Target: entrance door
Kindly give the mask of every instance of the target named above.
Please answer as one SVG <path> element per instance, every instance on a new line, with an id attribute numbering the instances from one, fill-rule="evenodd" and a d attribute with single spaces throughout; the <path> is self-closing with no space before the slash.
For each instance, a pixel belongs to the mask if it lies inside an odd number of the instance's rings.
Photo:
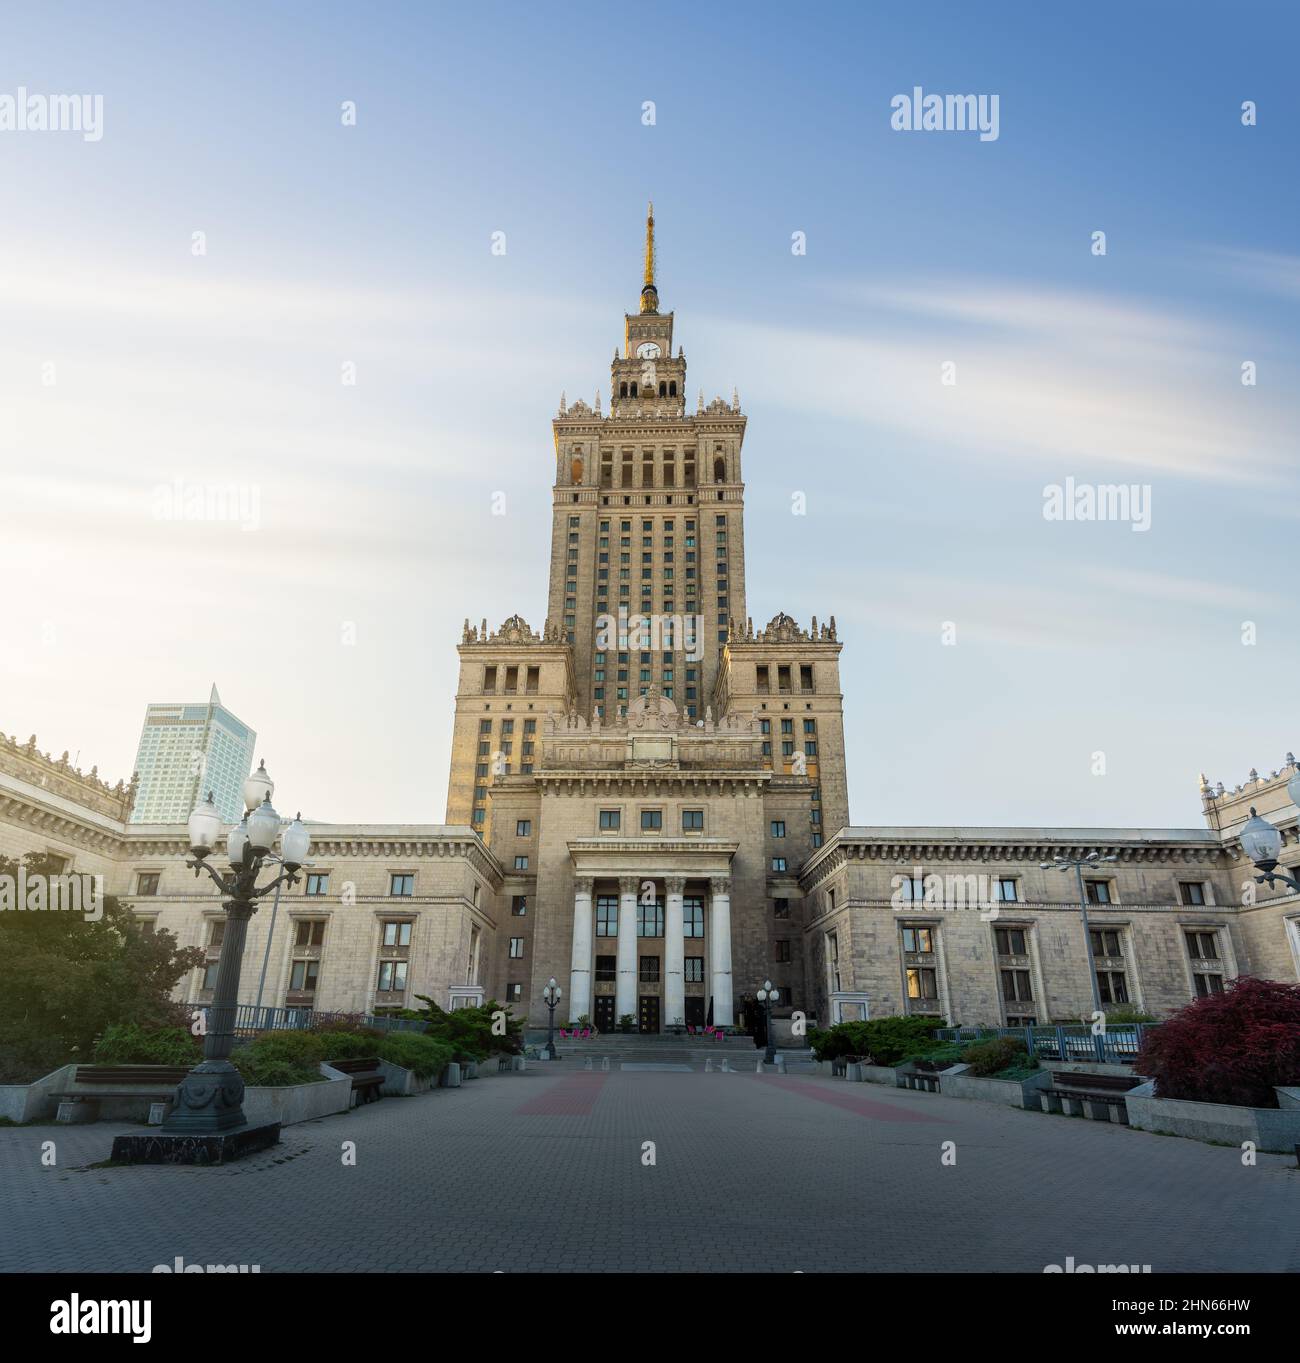
<path id="1" fill-rule="evenodd" d="M 599 1032 L 607 1034 L 615 1030 L 615 996 L 607 994 L 595 996 L 594 1005 L 594 1023 Z"/>
<path id="2" fill-rule="evenodd" d="M 705 1024 L 705 1001 L 703 996 L 688 996 L 685 1000 L 685 1021 L 687 1025 L 702 1028 Z"/>
<path id="3" fill-rule="evenodd" d="M 639 1032 L 644 1033 L 660 1033 L 660 1000 L 658 996 L 641 996 L 639 1002 Z"/>

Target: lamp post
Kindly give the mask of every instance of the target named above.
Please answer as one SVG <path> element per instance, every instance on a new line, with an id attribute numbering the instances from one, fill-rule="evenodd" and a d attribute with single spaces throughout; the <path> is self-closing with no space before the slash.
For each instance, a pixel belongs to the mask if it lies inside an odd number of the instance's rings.
<path id="1" fill-rule="evenodd" d="M 546 1048 L 548 1059 L 552 1061 L 557 1059 L 554 1042 L 555 1009 L 561 999 L 563 991 L 558 985 L 555 978 L 551 977 L 543 992 L 542 997 L 549 1010 L 548 1038 Z"/>
<path id="2" fill-rule="evenodd" d="M 1040 863 L 1040 869 L 1066 871 L 1073 868 L 1076 874 L 1082 917 L 1082 922 L 1094 1012 L 1101 1013 L 1102 1009 L 1095 965 L 1092 949 L 1088 916 L 1088 903 L 1082 875 L 1083 866 L 1094 867 L 1103 863 L 1118 861 L 1117 855 L 1102 856 L 1099 852 L 1093 851 L 1081 858 L 1071 858 L 1057 854 L 1051 863 Z"/>
<path id="3" fill-rule="evenodd" d="M 779 990 L 774 988 L 770 980 L 766 980 L 762 989 L 758 990 L 756 996 L 759 1003 L 764 1006 L 766 1047 L 764 1059 L 764 1064 L 772 1064 L 775 1060 L 775 1047 L 772 1040 L 771 1023 L 771 1006 L 779 999 Z"/>
<path id="4" fill-rule="evenodd" d="M 1249 819 L 1240 831 L 1239 836 L 1243 849 L 1262 874 L 1255 877 L 1256 883 L 1268 883 L 1271 889 L 1277 880 L 1300 893 L 1300 879 L 1278 869 L 1278 860 L 1283 844 L 1282 834 L 1276 827 L 1261 817 L 1252 805 Z M 1287 759 L 1297 769 L 1287 784 L 1288 798 L 1300 809 L 1300 765 L 1289 752 Z"/>
<path id="5" fill-rule="evenodd" d="M 164 1132 L 187 1136 L 217 1136 L 247 1125 L 242 1106 L 244 1082 L 229 1058 L 233 1047 L 239 985 L 247 926 L 260 898 L 285 883 L 293 885 L 310 849 L 310 837 L 299 815 L 280 833 L 280 818 L 271 803 L 272 784 L 263 764 L 244 784 L 245 816 L 227 835 L 228 870 L 218 871 L 208 861 L 223 828 L 211 794 L 191 814 L 188 825 L 192 859 L 186 862 L 196 875 L 205 870 L 224 896 L 227 920 L 208 1019 L 203 1061 L 194 1067 L 178 1087 L 172 1109 L 161 1125 Z M 264 866 L 279 864 L 285 869 L 261 887 L 255 883 Z M 278 834 L 282 845 L 278 857 L 272 850 Z"/>

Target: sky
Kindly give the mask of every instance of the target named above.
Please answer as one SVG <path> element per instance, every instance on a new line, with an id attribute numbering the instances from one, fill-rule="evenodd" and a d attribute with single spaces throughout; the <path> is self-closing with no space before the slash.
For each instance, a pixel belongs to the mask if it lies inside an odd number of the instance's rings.
<path id="1" fill-rule="evenodd" d="M 255 729 L 282 806 L 333 821 L 435 823 L 443 819 L 461 621 L 544 618 L 555 416 L 561 392 L 592 402 L 638 295 L 645 201 L 655 201 L 661 308 L 673 310 L 692 395 L 739 394 L 749 420 L 744 450 L 748 608 L 758 628 L 778 613 L 838 620 L 853 823 L 1199 826 L 1198 772 L 1232 787 L 1296 749 L 1300 258 L 1295 60 L 1300 14 L 1293 4 L 678 4 L 642 9 L 565 3 L 27 6 L 7 17 L 0 94 L 101 96 L 100 134 L 0 129 L 0 512 L 0 730 L 128 779 L 147 702 L 204 699 L 215 681 L 228 708 Z M 892 100 L 922 92 L 998 96 L 998 132 L 894 129 Z M 1134 488 L 1125 520 L 1049 520 L 1049 488 Z"/>

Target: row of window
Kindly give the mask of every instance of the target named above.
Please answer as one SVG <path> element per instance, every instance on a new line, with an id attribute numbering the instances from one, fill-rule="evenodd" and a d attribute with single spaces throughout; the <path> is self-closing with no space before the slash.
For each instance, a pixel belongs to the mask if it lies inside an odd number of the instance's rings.
<path id="1" fill-rule="evenodd" d="M 1108 879 L 1084 879 L 1085 895 L 1088 903 L 1103 906 L 1118 903 L 1116 882 Z M 1208 905 L 1205 882 L 1179 882 L 1178 886 L 1180 902 L 1185 906 L 1194 907 Z M 993 899 L 1005 902 L 1020 902 L 1017 877 L 998 877 L 992 883 Z M 925 899 L 923 875 L 903 879 L 898 891 L 903 902 L 923 903 Z"/>
<path id="2" fill-rule="evenodd" d="M 305 879 L 304 894 L 311 897 L 329 896 L 330 872 L 308 872 Z M 414 895 L 415 873 L 390 873 L 389 895 L 393 897 L 409 897 Z M 137 876 L 136 897 L 155 897 L 159 891 L 160 872 L 139 872 Z"/>
<path id="3" fill-rule="evenodd" d="M 1001 995 L 1005 1007 L 1017 1009 L 1013 1018 L 1008 1010 L 1009 1025 L 1034 1025 L 1036 1018 L 1019 1007 L 1034 1002 L 1031 971 L 1015 958 L 1027 958 L 1030 929 L 1006 926 L 994 930 Z M 1122 929 L 1090 929 L 1089 941 L 1100 1002 L 1109 1006 L 1132 1002 L 1127 977 L 1128 966 Z M 935 955 L 936 930 L 928 927 L 908 926 L 900 928 L 900 944 L 904 955 L 905 988 L 908 1001 L 926 1006 L 939 1000 L 938 969 L 923 959 Z M 1225 985 L 1216 929 L 1187 929 L 1184 938 L 1197 996 L 1222 993 Z M 838 951 L 833 933 L 828 940 L 828 956 L 833 988 L 839 989 Z"/>

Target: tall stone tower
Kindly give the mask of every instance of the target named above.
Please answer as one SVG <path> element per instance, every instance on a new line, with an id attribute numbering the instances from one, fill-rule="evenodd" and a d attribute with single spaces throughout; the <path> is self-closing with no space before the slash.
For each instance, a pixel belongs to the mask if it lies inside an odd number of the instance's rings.
<path id="1" fill-rule="evenodd" d="M 692 415 L 686 413 L 686 358 L 681 347 L 673 354 L 673 313 L 660 313 L 655 271 L 653 205 L 646 219 L 644 279 L 638 312 L 625 314 L 623 343 L 611 363 L 608 418 L 582 401 L 564 404 L 552 423 L 556 459 L 548 614 L 573 650 L 578 707 L 610 720 L 655 684 L 692 720 L 702 718 L 711 698 L 730 618 L 745 618 L 742 447 L 746 422 L 737 401 L 717 398 L 706 406 L 701 392 Z"/>

